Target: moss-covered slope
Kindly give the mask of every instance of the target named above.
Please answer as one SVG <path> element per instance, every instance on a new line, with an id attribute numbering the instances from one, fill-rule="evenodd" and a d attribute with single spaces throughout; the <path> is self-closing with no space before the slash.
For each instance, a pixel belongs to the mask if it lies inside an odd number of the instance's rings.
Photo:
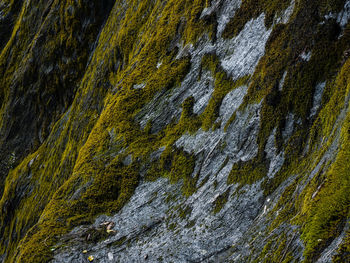
<path id="1" fill-rule="evenodd" d="M 349 261 L 350 175 L 350 105 L 350 59 L 350 3 L 344 0 L 294 1 L 227 0 L 223 1 L 192 0 L 58 1 L 0 1 L 0 262 L 74 262 L 89 257 L 82 252 L 86 248 L 95 253 L 95 261 L 112 260 L 151 261 L 268 262 L 315 262 L 319 260 L 345 262 Z M 106 214 L 120 227 L 115 232 L 96 226 Z M 140 222 L 158 215 L 162 215 L 150 225 Z"/>

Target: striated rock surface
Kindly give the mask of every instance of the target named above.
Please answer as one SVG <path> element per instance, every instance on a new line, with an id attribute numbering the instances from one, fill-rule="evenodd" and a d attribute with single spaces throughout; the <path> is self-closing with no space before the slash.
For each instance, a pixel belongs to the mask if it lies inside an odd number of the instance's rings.
<path id="1" fill-rule="evenodd" d="M 350 23 L 350 0 L 271 0 L 194 0 L 52 1 L 31 0 L 19 1 L 2 0 L 0 7 L 0 262 L 325 262 L 350 262 L 350 83 Z"/>

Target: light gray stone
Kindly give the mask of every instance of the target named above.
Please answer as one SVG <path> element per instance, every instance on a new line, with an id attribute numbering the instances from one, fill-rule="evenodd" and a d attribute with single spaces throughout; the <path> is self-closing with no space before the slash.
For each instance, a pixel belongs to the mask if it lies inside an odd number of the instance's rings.
<path id="1" fill-rule="evenodd" d="M 322 99 L 323 94 L 325 86 L 326 86 L 326 82 L 321 82 L 323 83 L 320 83 L 316 86 L 313 101 L 313 106 L 310 112 L 310 118 L 314 117 L 317 113 L 317 112 L 321 105 Z"/>

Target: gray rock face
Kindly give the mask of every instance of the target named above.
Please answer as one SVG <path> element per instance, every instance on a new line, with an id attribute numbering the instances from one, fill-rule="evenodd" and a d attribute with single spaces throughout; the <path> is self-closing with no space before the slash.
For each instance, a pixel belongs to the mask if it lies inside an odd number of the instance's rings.
<path id="1" fill-rule="evenodd" d="M 178 45 L 180 50 L 177 59 L 190 53 L 191 57 L 191 67 L 190 71 L 182 83 L 180 88 L 170 91 L 167 94 L 161 93 L 148 104 L 138 116 L 142 128 L 144 128 L 148 121 L 152 121 L 154 131 L 158 131 L 173 119 L 179 117 L 181 113 L 181 104 L 187 97 L 192 96 L 195 98 L 194 113 L 201 113 L 207 105 L 214 89 L 214 81 L 209 72 L 204 72 L 200 80 L 198 80 L 202 58 L 206 54 L 215 52 L 221 61 L 221 65 L 234 80 L 252 74 L 260 59 L 264 54 L 265 50 L 265 46 L 272 29 L 266 30 L 264 23 L 264 13 L 256 19 L 249 21 L 240 34 L 235 38 L 227 40 L 220 38 L 213 44 L 206 36 L 199 42 L 195 49 L 191 44 L 187 46 L 182 46 L 180 42 Z M 211 8 L 203 10 L 203 14 L 210 14 L 216 8 L 218 15 L 218 32 L 220 32 L 220 27 L 224 27 L 229 20 L 234 14 L 234 12 L 240 5 L 240 1 L 218 1 L 213 4 Z"/>
<path id="2" fill-rule="evenodd" d="M 269 137 L 266 145 L 265 150 L 267 158 L 268 159 L 270 160 L 270 164 L 267 176 L 272 179 L 276 173 L 281 169 L 284 163 L 285 158 L 284 157 L 284 152 L 280 152 L 280 153 L 277 152 L 277 148 L 275 144 L 276 129 L 274 129 L 272 133 Z"/>
<path id="3" fill-rule="evenodd" d="M 225 262 L 249 262 L 251 249 L 262 250 L 268 235 L 286 233 L 297 258 L 302 258 L 303 245 L 296 231 L 296 227 L 286 223 L 282 224 L 270 233 L 267 229 L 273 217 L 278 216 L 279 211 L 273 211 L 283 191 L 296 180 L 297 174 L 287 178 L 267 199 L 263 194 L 261 181 L 241 187 L 227 184 L 227 179 L 234 164 L 240 161 L 248 161 L 256 157 L 258 150 L 257 139 L 260 127 L 260 113 L 262 102 L 249 105 L 244 110 L 238 110 L 247 92 L 248 86 L 240 86 L 226 95 L 221 105 L 217 122 L 221 121 L 221 126 L 215 130 L 204 131 L 200 129 L 194 134 L 185 134 L 173 145 L 196 156 L 196 167 L 193 176 L 198 173 L 197 191 L 191 196 L 187 198 L 181 195 L 181 183 L 171 184 L 164 178 L 151 182 L 142 181 L 129 201 L 118 214 L 111 216 L 100 216 L 91 227 L 96 228 L 103 222 L 110 221 L 115 223 L 115 232 L 96 244 L 89 244 L 77 238 L 84 228 L 80 227 L 73 230 L 67 237 L 71 241 L 72 247 L 56 249 L 53 262 L 77 262 L 86 260 L 89 255 L 93 256 L 96 262 Z M 264 14 L 248 22 L 237 37 L 227 40 L 221 38 L 223 29 L 240 5 L 240 1 L 230 0 L 218 0 L 212 2 L 211 7 L 204 10 L 202 16 L 217 12 L 218 21 L 217 40 L 214 44 L 206 37 L 202 38 L 196 47 L 179 44 L 178 59 L 186 54 L 191 54 L 191 70 L 178 88 L 158 94 L 136 117 L 142 128 L 152 120 L 152 131 L 159 131 L 171 121 L 180 117 L 182 102 L 191 95 L 195 98 L 194 113 L 199 114 L 203 112 L 209 101 L 214 90 L 214 79 L 211 72 L 204 71 L 199 79 L 202 57 L 208 53 L 215 52 L 220 59 L 222 68 L 235 80 L 253 73 L 259 61 L 264 55 L 266 43 L 272 30 L 265 28 Z M 285 161 L 284 151 L 278 152 L 275 142 L 276 128 L 271 134 L 265 147 L 266 158 L 270 161 L 267 175 L 271 180 L 282 167 Z M 286 142 L 293 134 L 296 122 L 294 113 L 287 115 L 285 129 L 281 132 Z M 311 116 L 316 114 L 321 100 L 324 84 L 316 86 L 315 96 Z M 281 16 L 274 19 L 278 23 L 287 23 L 294 9 L 294 0 Z M 335 240 L 335 244 L 322 257 L 325 261 L 333 253 L 339 242 Z M 221 209 L 215 210 L 217 199 L 225 195 L 227 200 L 222 204 Z M 318 171 L 326 159 L 322 159 L 310 175 L 311 179 Z M 233 114 L 237 114 L 235 120 L 224 130 L 225 126 Z M 312 54 L 302 54 L 304 60 L 309 60 Z M 282 91 L 286 72 L 279 84 Z M 165 148 L 151 156 L 156 159 Z M 143 84 L 134 88 L 144 88 Z M 341 21 L 348 16 L 343 14 Z"/>
<path id="4" fill-rule="evenodd" d="M 290 113 L 290 115 L 289 113 L 286 119 L 286 122 L 284 130 L 282 132 L 282 136 L 285 141 L 286 141 L 290 138 L 293 133 L 294 129 L 294 125 L 295 121 L 294 118 L 294 114 Z"/>
<path id="5" fill-rule="evenodd" d="M 284 190 L 294 182 L 297 178 L 297 176 L 291 176 L 278 187 L 263 203 L 259 213 L 251 226 L 238 246 L 230 248 L 226 253 L 220 254 L 214 259 L 224 262 L 228 261 L 231 262 L 250 262 L 257 258 L 257 255 L 252 255 L 251 251 L 255 251 L 258 255 L 264 248 L 268 239 L 274 236 L 278 237 L 284 233 L 288 238 L 290 247 L 293 247 L 295 252 L 294 257 L 300 259 L 302 258 L 303 244 L 297 234 L 297 227 L 286 223 L 284 223 L 272 230 L 269 229 L 271 221 L 278 216 L 280 210 L 274 211 L 273 210 Z M 265 259 L 269 260 L 272 255 L 267 254 Z"/>
<path id="6" fill-rule="evenodd" d="M 60 258 L 72 258 L 86 249 L 100 262 L 108 262 L 112 252 L 114 262 L 143 262 L 139 259 L 147 257 L 152 262 L 158 261 L 172 262 L 201 262 L 224 250 L 238 243 L 260 210 L 263 200 L 262 191 L 259 183 L 245 187 L 237 193 L 237 185 L 227 185 L 227 178 L 234 162 L 241 160 L 247 161 L 254 157 L 257 153 L 256 137 L 259 129 L 259 114 L 260 104 L 250 106 L 243 112 L 237 112 L 236 120 L 231 124 L 226 132 L 221 128 L 214 131 L 205 132 L 200 130 L 194 135 L 184 135 L 176 142 L 176 146 L 198 156 L 196 165 L 200 170 L 197 192 L 187 199 L 181 195 L 181 184 L 170 185 L 167 179 L 160 179 L 152 183 L 145 182 L 140 185 L 127 205 L 116 215 L 112 217 L 102 216 L 96 220 L 95 227 L 106 220 L 115 222 L 116 235 L 96 245 L 85 247 L 80 243 L 80 251 L 70 249 L 62 253 L 57 253 L 54 262 L 60 262 Z M 246 87 L 241 87 L 226 96 L 225 101 L 220 110 L 220 118 L 227 118 L 238 108 L 246 92 Z M 215 202 L 217 198 L 227 192 L 228 196 L 228 201 L 218 213 L 214 213 Z M 113 243 L 119 240 L 124 240 L 117 249 L 113 248 Z M 239 102 L 231 107 L 230 102 Z M 79 228 L 72 232 L 79 233 Z M 166 259 L 160 256 L 166 254 Z"/>
<path id="7" fill-rule="evenodd" d="M 220 114 L 222 121 L 222 126 L 225 126 L 234 112 L 238 109 L 241 104 L 242 104 L 244 96 L 246 95 L 248 88 L 247 86 L 243 86 L 237 88 L 229 93 L 228 93 L 224 99 L 220 108 Z"/>
<path id="8" fill-rule="evenodd" d="M 223 154 L 227 155 L 227 157 L 231 158 L 236 162 L 240 160 L 247 161 L 253 158 L 257 153 L 257 143 L 256 141 L 259 129 L 259 114 L 260 104 L 252 105 L 244 112 L 237 112 L 237 116 L 235 120 L 228 128 L 225 133 L 223 126 L 218 130 L 205 132 L 201 129 L 194 135 L 189 135 L 187 134 L 183 136 L 176 142 L 176 146 L 196 155 L 203 153 L 207 154 L 206 160 L 210 161 L 215 150 L 221 150 Z M 232 109 L 225 109 L 223 104 L 222 110 L 223 116 L 230 116 L 230 110 L 233 115 Z"/>
<path id="9" fill-rule="evenodd" d="M 337 18 L 337 22 L 343 27 L 347 24 L 350 18 L 350 1 L 347 1 L 344 6 L 344 9 L 338 14 Z"/>
<path id="10" fill-rule="evenodd" d="M 264 202 L 260 182 L 238 189 L 238 185 L 227 185 L 227 178 L 234 162 L 251 160 L 258 153 L 257 136 L 259 131 L 261 103 L 249 106 L 241 111 L 237 111 L 247 92 L 247 86 L 242 86 L 228 93 L 224 99 L 220 108 L 221 127 L 206 132 L 200 129 L 195 135 L 184 134 L 174 145 L 197 156 L 195 171 L 199 171 L 198 190 L 186 200 L 181 194 L 181 184 L 171 185 L 167 179 L 160 179 L 155 182 L 143 182 L 136 190 L 132 198 L 119 213 L 111 217 L 102 216 L 97 219 L 94 225 L 96 228 L 102 221 L 114 221 L 116 234 L 96 245 L 87 245 L 81 242 L 72 249 L 61 249 L 56 252 L 53 262 L 73 261 L 91 255 L 99 262 L 142 262 L 148 260 L 152 262 L 160 261 L 171 262 L 216 262 L 213 258 L 234 246 L 238 246 L 258 215 L 263 209 Z M 195 98 L 194 113 L 201 113 L 207 105 L 214 89 L 214 79 L 210 72 L 202 72 L 202 78 L 198 80 L 201 60 L 205 54 L 215 51 L 221 61 L 221 65 L 233 79 L 252 74 L 259 60 L 264 54 L 265 45 L 272 30 L 264 27 L 264 14 L 249 22 L 237 37 L 229 40 L 220 39 L 223 28 L 240 5 L 240 1 L 216 1 L 210 9 L 205 9 L 203 13 L 211 13 L 215 8 L 218 13 L 218 40 L 214 44 L 206 38 L 202 39 L 197 47 L 180 47 L 179 58 L 184 54 L 184 48 L 191 54 L 191 69 L 179 88 L 158 95 L 137 117 L 142 127 L 151 119 L 153 130 L 158 131 L 172 119 L 180 117 L 182 102 L 191 95 Z M 214 214 L 215 202 L 223 194 L 227 194 L 227 201 L 218 212 Z M 224 127 L 234 112 L 236 117 L 224 132 Z M 278 163 L 276 154 L 271 145 L 272 162 Z M 77 228 L 70 234 L 79 233 L 81 229 Z M 81 254 L 84 249 L 88 250 L 88 254 Z"/>
<path id="11" fill-rule="evenodd" d="M 313 102 L 313 106 L 310 113 L 310 117 L 311 117 L 315 116 L 317 112 L 320 107 L 322 99 L 323 92 L 326 85 L 326 83 L 324 82 L 319 84 L 318 84 L 315 89 L 314 97 Z"/>
<path id="12" fill-rule="evenodd" d="M 193 112 L 196 114 L 201 114 L 204 110 L 205 108 L 208 104 L 212 94 L 214 90 L 214 80 L 210 72 L 207 71 L 203 73 L 202 72 L 201 81 L 196 83 L 197 85 L 192 86 L 191 92 L 196 102 L 193 108 Z"/>
<path id="13" fill-rule="evenodd" d="M 303 52 L 300 56 L 303 60 L 308 62 L 309 61 L 310 61 L 312 54 L 311 52 Z"/>
<path id="14" fill-rule="evenodd" d="M 346 235 L 346 231 L 350 230 L 349 229 L 349 222 L 345 227 L 341 234 L 335 239 L 333 241 L 325 250 L 320 257 L 316 262 L 317 263 L 331 262 L 332 261 L 332 257 L 336 254 L 336 251 L 339 246 L 344 239 Z"/>
<path id="15" fill-rule="evenodd" d="M 253 73 L 257 64 L 262 56 L 264 55 L 265 49 L 265 45 L 269 37 L 272 30 L 271 29 L 267 30 L 264 24 L 265 15 L 261 14 L 256 20 L 252 20 L 248 22 L 238 36 L 231 41 L 227 41 L 227 45 L 224 40 L 222 44 L 226 48 L 221 62 L 222 67 L 235 79 L 236 78 L 242 77 Z"/>
<path id="16" fill-rule="evenodd" d="M 285 24 L 288 23 L 288 22 L 290 18 L 293 13 L 295 6 L 295 0 L 293 0 L 290 2 L 290 6 L 285 10 L 284 11 L 282 15 L 277 17 L 276 19 L 275 17 L 275 23 L 281 23 Z"/>
<path id="17" fill-rule="evenodd" d="M 344 6 L 343 10 L 338 13 L 330 13 L 325 16 L 325 18 L 326 20 L 331 19 L 336 19 L 336 20 L 342 28 L 344 28 L 348 22 L 350 18 L 350 1 L 346 1 L 344 5 Z"/>
<path id="18" fill-rule="evenodd" d="M 287 76 L 287 71 L 285 71 L 282 77 L 282 78 L 279 83 L 279 91 L 282 91 L 283 89 L 284 84 L 286 76 Z"/>

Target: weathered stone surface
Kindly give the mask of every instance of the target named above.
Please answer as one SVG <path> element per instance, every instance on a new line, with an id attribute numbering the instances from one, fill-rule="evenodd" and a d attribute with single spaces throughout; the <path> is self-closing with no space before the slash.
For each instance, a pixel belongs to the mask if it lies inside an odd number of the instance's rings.
<path id="1" fill-rule="evenodd" d="M 346 144 L 344 128 L 349 114 L 349 95 L 346 58 L 348 44 L 340 39 L 347 34 L 350 12 L 350 1 L 343 1 L 344 7 L 325 15 L 319 10 L 307 10 L 305 1 L 288 1 L 280 11 L 269 13 L 275 7 L 258 3 L 259 11 L 240 18 L 244 22 L 240 31 L 234 36 L 223 38 L 224 30 L 247 0 L 210 0 L 188 21 L 180 14 L 170 31 L 172 36 L 157 35 L 158 30 L 147 30 L 158 23 L 168 25 L 178 10 L 172 5 L 168 14 L 163 10 L 169 1 L 102 1 L 100 12 L 94 13 L 94 1 L 67 1 L 65 6 L 54 0 L 38 7 L 39 13 L 48 12 L 48 21 L 40 16 L 44 24 L 29 16 L 24 8 L 22 22 L 36 20 L 29 32 L 35 37 L 29 49 L 17 54 L 9 47 L 8 61 L 22 53 L 24 59 L 9 81 L 14 92 L 0 92 L 0 102 L 10 99 L 2 107 L 9 107 L 11 101 L 23 108 L 5 111 L 8 116 L 24 112 L 19 120 L 32 117 L 23 126 L 29 128 L 28 138 L 14 131 L 22 126 L 20 121 L 8 131 L 0 121 L 0 134 L 5 133 L 4 140 L 12 133 L 26 143 L 16 145 L 17 138 L 5 142 L 16 146 L 0 153 L 0 186 L 5 182 L 6 188 L 0 190 L 0 262 L 16 262 L 37 255 L 38 246 L 47 254 L 44 259 L 35 258 L 28 261 L 72 262 L 238 262 L 282 262 L 286 259 L 302 262 L 310 245 L 305 237 L 304 217 L 309 216 L 307 224 L 314 219 L 308 212 L 318 205 L 320 194 Z M 308 259 L 314 262 L 330 262 L 349 233 L 349 225 L 344 214 L 338 230 L 327 242 L 319 241 L 320 245 Z M 322 53 L 313 46 L 321 36 L 337 49 L 337 66 L 323 65 L 329 72 L 319 72 L 310 79 L 303 72 L 316 71 L 315 58 Z M 66 29 L 75 26 L 68 38 L 76 39 L 72 47 L 65 46 L 67 39 L 58 40 L 60 49 L 49 58 L 40 49 L 55 33 L 54 28 Z M 170 179 L 174 172 L 187 173 L 174 168 L 169 152 L 180 155 L 181 162 L 191 161 L 191 171 L 175 183 Z M 155 49 L 162 44 L 151 40 L 169 41 L 165 54 L 140 55 L 148 44 Z M 42 94 L 36 88 L 45 88 L 37 82 L 54 75 L 60 79 L 53 86 L 55 92 L 46 97 L 50 84 Z M 216 100 L 213 125 L 206 129 L 202 122 L 212 98 Z M 44 111 L 42 120 L 35 119 L 38 109 L 35 100 L 55 104 L 54 111 Z M 302 31 L 307 16 L 312 20 L 302 40 L 289 37 L 287 30 Z M 147 66 L 156 72 L 151 78 L 141 76 L 144 68 L 138 68 L 147 58 L 151 61 Z M 198 20 L 209 29 L 201 33 L 183 31 L 186 24 L 195 24 L 193 31 L 197 30 Z M 175 63 L 185 61 L 185 69 L 169 83 Z M 331 39 L 334 32 L 316 33 L 329 25 L 339 28 L 338 40 Z M 205 55 L 216 55 L 214 69 L 203 65 Z M 182 194 L 187 178 L 193 179 L 193 194 Z M 0 30 L 7 18 L 5 5 L 0 2 Z M 237 84 L 243 77 L 244 83 L 231 88 L 221 87 L 218 80 Z M 29 11 L 39 1 L 26 1 L 22 3 Z M 30 212 L 37 209 L 38 214 L 18 217 L 20 210 Z M 180 126 L 189 121 L 199 125 L 193 130 Z M 52 191 L 41 195 L 34 192 L 44 186 Z M 146 25 L 133 25 L 147 16 L 151 16 Z M 324 113 L 327 103 L 335 103 L 328 111 L 330 118 Z M 64 88 L 72 84 L 72 94 L 65 94 Z M 196 35 L 186 42 L 182 34 Z M 305 105 L 296 105 L 293 101 L 305 99 Z M 109 196 L 102 196 L 100 191 L 106 187 Z M 6 63 L 0 65 L 0 72 L 6 72 Z M 41 228 L 52 230 L 41 236 Z M 58 63 L 68 66 L 61 72 Z M 6 180 L 2 178 L 9 170 L 11 175 Z M 38 145 L 26 153 L 35 141 Z M 191 107 L 184 104 L 190 97 Z M 37 64 L 35 70 L 31 72 L 32 63 Z M 25 97 L 18 96 L 21 87 Z M 65 10 L 63 14 L 56 15 L 59 9 Z M 22 106 L 29 104 L 28 113 Z M 310 93 L 304 93 L 304 83 Z M 83 49 L 84 58 L 78 58 Z M 339 104 L 342 108 L 333 113 Z M 12 38 L 19 43 L 15 33 Z M 78 9 L 84 5 L 84 12 Z M 14 9 L 13 18 L 18 15 Z"/>

